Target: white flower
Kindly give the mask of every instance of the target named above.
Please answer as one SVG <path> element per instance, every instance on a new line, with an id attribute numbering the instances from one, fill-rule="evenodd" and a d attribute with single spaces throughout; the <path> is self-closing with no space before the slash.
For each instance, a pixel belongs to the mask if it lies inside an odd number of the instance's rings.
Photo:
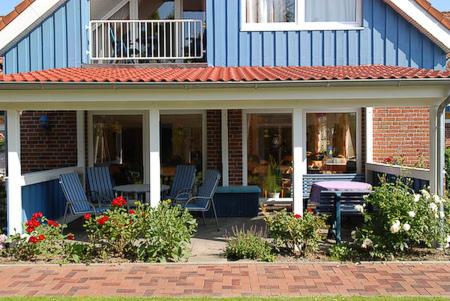
<path id="1" fill-rule="evenodd" d="M 421 191 L 422 196 L 427 200 L 431 198 L 431 196 L 429 192 L 427 190 L 423 189 Z"/>
<path id="2" fill-rule="evenodd" d="M 415 203 L 419 202 L 419 201 L 422 196 L 419 194 L 415 194 L 414 197 L 414 201 Z"/>
<path id="3" fill-rule="evenodd" d="M 397 220 L 391 225 L 390 229 L 391 233 L 395 234 L 396 233 L 400 231 L 400 227 L 401 225 L 399 220 Z"/>
<path id="4" fill-rule="evenodd" d="M 440 204 L 442 201 L 440 197 L 438 196 L 440 195 L 433 195 L 434 202 L 437 204 Z"/>
<path id="5" fill-rule="evenodd" d="M 364 249 L 366 249 L 372 246 L 373 244 L 372 240 L 368 238 L 366 238 L 366 240 L 365 238 L 361 247 Z"/>
<path id="6" fill-rule="evenodd" d="M 364 207 L 361 205 L 355 205 L 354 209 L 359 212 L 363 213 L 364 211 Z"/>
<path id="7" fill-rule="evenodd" d="M 411 226 L 407 223 L 406 222 L 403 226 L 403 230 L 406 232 L 410 230 L 411 228 Z"/>
<path id="8" fill-rule="evenodd" d="M 354 241 L 356 238 L 356 231 L 352 231 L 351 233 L 351 237 Z"/>
<path id="9" fill-rule="evenodd" d="M 23 239 L 24 239 L 28 240 L 30 236 L 29 234 L 25 233 L 21 234 L 20 233 L 20 238 Z"/>
<path id="10" fill-rule="evenodd" d="M 430 209 L 436 213 L 438 210 L 438 206 L 434 203 L 430 203 L 429 206 Z"/>
<path id="11" fill-rule="evenodd" d="M 414 218 L 416 215 L 417 214 L 413 211 L 409 211 L 408 213 L 409 217 Z"/>
<path id="12" fill-rule="evenodd" d="M 1 234 L 0 237 L 0 243 L 5 243 L 8 237 L 4 234 Z"/>
<path id="13" fill-rule="evenodd" d="M 447 238 L 447 242 L 450 243 L 450 235 L 448 235 Z"/>
<path id="14" fill-rule="evenodd" d="M 439 217 L 442 219 L 446 218 L 445 217 L 445 213 L 441 211 L 440 210 Z"/>

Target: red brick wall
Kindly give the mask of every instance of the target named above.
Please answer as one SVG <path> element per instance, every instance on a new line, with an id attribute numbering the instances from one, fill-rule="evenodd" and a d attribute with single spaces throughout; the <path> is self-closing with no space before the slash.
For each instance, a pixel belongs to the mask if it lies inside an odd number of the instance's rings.
<path id="1" fill-rule="evenodd" d="M 396 156 L 394 157 L 404 156 L 404 164 L 410 166 L 414 166 L 418 164 L 419 156 L 422 155 L 427 167 L 429 162 L 429 109 L 426 107 L 390 107 L 386 108 L 375 108 L 373 114 L 373 143 L 374 147 L 373 152 L 375 162 L 383 162 L 387 157 Z"/>
<path id="2" fill-rule="evenodd" d="M 450 146 L 450 124 L 447 124 L 446 122 L 445 127 L 445 143 L 447 148 L 449 148 Z"/>
<path id="3" fill-rule="evenodd" d="M 216 169 L 220 171 L 222 170 L 222 166 L 221 137 L 221 110 L 208 110 L 207 113 L 207 169 Z"/>
<path id="4" fill-rule="evenodd" d="M 70 111 L 52 111 L 48 112 L 40 111 L 23 111 L 20 121 L 21 125 L 21 151 L 22 173 L 26 173 L 53 169 L 74 166 L 77 164 L 77 137 L 76 112 Z M 47 132 L 39 126 L 39 117 L 46 114 L 49 118 L 50 128 Z"/>
<path id="5" fill-rule="evenodd" d="M 228 110 L 228 130 L 229 156 L 229 181 L 230 185 L 242 185 L 242 110 Z"/>

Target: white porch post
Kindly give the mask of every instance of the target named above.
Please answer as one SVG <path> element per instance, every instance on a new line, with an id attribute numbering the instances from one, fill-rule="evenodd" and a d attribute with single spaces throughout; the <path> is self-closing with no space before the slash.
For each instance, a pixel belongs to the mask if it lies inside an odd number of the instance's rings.
<path id="1" fill-rule="evenodd" d="M 432 193 L 437 193 L 438 191 L 437 175 L 439 166 L 438 162 L 437 147 L 437 142 L 439 138 L 437 135 L 437 128 L 438 124 L 437 119 L 437 114 L 438 108 L 435 106 L 430 106 L 430 110 L 429 114 L 430 118 L 430 135 L 429 133 L 430 139 L 430 189 Z"/>
<path id="2" fill-rule="evenodd" d="M 8 164 L 7 183 L 7 207 L 8 229 L 8 235 L 23 231 L 22 226 L 22 204 L 21 181 L 20 143 L 20 112 L 13 110 L 7 110 L 7 145 L 8 155 L 7 160 Z"/>
<path id="3" fill-rule="evenodd" d="M 161 169 L 160 162 L 160 113 L 158 109 L 151 109 L 149 112 L 149 142 L 150 158 L 149 162 L 150 168 L 149 172 L 151 192 L 150 193 L 150 202 L 152 207 L 157 207 L 161 200 L 161 186 L 160 173 Z"/>
<path id="4" fill-rule="evenodd" d="M 221 124 L 222 156 L 222 184 L 224 187 L 229 186 L 229 157 L 228 136 L 228 112 L 225 108 L 221 112 Z"/>
<path id="5" fill-rule="evenodd" d="M 373 107 L 367 107 L 366 109 L 365 124 L 365 132 L 366 138 L 365 143 L 366 163 L 373 163 Z M 372 172 L 371 174 L 367 168 L 365 170 L 366 178 L 366 182 L 367 180 L 370 184 L 373 180 L 372 177 Z"/>
<path id="6" fill-rule="evenodd" d="M 293 123 L 293 167 L 294 171 L 293 178 L 293 196 L 294 194 L 293 210 L 295 214 L 303 214 L 304 209 L 303 206 L 303 176 L 306 172 L 306 165 L 304 148 L 304 144 L 303 117 L 303 110 L 300 108 L 294 108 L 292 117 Z"/>

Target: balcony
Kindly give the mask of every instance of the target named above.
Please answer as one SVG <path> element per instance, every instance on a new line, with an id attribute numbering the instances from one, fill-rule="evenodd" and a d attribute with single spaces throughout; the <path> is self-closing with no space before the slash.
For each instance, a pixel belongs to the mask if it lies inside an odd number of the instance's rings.
<path id="1" fill-rule="evenodd" d="M 185 19 L 179 20 L 94 20 L 90 22 L 90 56 L 92 63 L 115 64 L 168 63 L 173 62 L 180 63 L 185 63 L 204 62 L 205 54 L 204 39 L 205 41 L 205 29 L 203 20 Z"/>

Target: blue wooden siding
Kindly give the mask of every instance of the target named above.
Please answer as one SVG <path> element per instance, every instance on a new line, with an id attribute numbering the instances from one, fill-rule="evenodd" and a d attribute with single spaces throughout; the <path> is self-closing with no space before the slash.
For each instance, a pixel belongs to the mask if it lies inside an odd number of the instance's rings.
<path id="1" fill-rule="evenodd" d="M 22 187 L 22 213 L 23 221 L 29 220 L 34 212 L 42 212 L 47 218 L 54 219 L 60 218 L 64 215 L 65 203 L 65 198 L 59 184 L 59 180 L 55 180 L 46 182 Z"/>
<path id="2" fill-rule="evenodd" d="M 363 0 L 363 30 L 333 31 L 305 31 L 249 32 L 240 31 L 240 0 L 207 0 L 207 56 L 208 64 L 212 66 L 310 66 L 332 65 L 356 65 L 379 64 L 405 66 L 433 69 L 444 69 L 446 61 L 445 54 L 440 48 L 381 0 Z"/>
<path id="3" fill-rule="evenodd" d="M 78 67 L 82 64 L 88 63 L 88 31 L 87 27 L 89 23 L 89 0 L 68 0 L 49 16 L 39 24 L 35 26 L 32 30 L 17 43 L 9 48 L 5 53 L 5 73 L 15 73 L 54 68 L 69 67 Z"/>

